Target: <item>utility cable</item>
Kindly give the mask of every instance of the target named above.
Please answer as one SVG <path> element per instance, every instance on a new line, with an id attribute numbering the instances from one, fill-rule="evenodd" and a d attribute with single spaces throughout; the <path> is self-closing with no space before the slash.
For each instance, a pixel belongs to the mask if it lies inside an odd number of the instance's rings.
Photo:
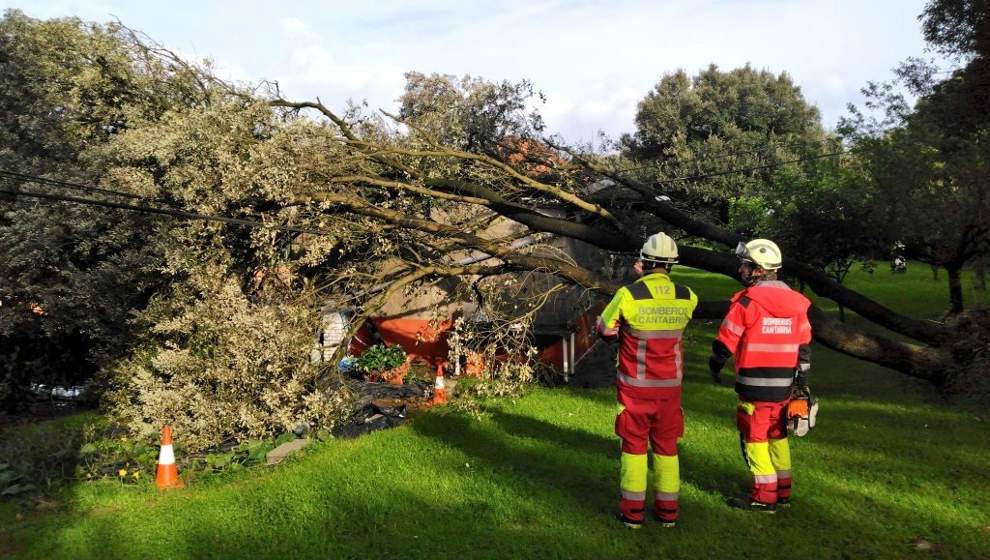
<path id="1" fill-rule="evenodd" d="M 734 157 L 739 157 L 749 155 L 756 156 L 768 152 L 773 148 L 791 148 L 787 144 L 785 138 L 777 142 L 771 141 L 749 149 L 741 149 L 723 153 L 706 155 L 695 151 L 690 158 L 670 158 L 661 162 L 658 159 L 651 163 L 622 169 L 620 173 L 626 173 L 645 169 L 658 168 L 660 163 L 666 163 L 670 161 L 681 164 L 695 162 L 706 162 L 719 160 Z"/>
<path id="2" fill-rule="evenodd" d="M 784 165 L 827 158 L 845 154 L 852 152 L 854 148 L 812 156 L 763 165 L 744 168 L 729 169 L 724 171 L 665 179 L 650 182 L 649 184 L 658 185 L 682 181 L 690 181 L 739 173 L 743 173 L 760 170 L 780 167 Z"/>
<path id="3" fill-rule="evenodd" d="M 189 219 L 196 219 L 252 227 L 266 227 L 282 231 L 320 235 L 330 235 L 322 231 L 291 226 L 283 226 L 268 224 L 262 221 L 227 217 L 188 212 L 179 210 L 159 208 L 83 198 L 71 196 L 38 193 L 15 190 L 0 189 L 0 194 L 25 197 L 63 202 L 70 202 L 84 205 L 106 207 L 152 214 L 165 215 Z"/>
<path id="4" fill-rule="evenodd" d="M 160 199 L 153 199 L 136 194 L 95 187 L 87 185 L 23 174 L 3 169 L 0 169 L 0 177 L 29 182 L 90 192 L 141 200 L 148 202 L 156 202 L 173 206 L 177 206 L 175 203 Z"/>
<path id="5" fill-rule="evenodd" d="M 98 193 L 113 196 L 138 200 L 150 203 L 156 203 L 165 205 L 182 211 L 183 206 L 179 203 L 159 198 L 152 198 L 127 192 L 96 187 L 88 185 L 24 174 L 4 169 L 0 169 L 0 178 L 5 178 L 22 182 L 32 182 L 37 184 L 87 192 Z M 256 215 L 252 215 L 255 220 L 260 218 Z"/>

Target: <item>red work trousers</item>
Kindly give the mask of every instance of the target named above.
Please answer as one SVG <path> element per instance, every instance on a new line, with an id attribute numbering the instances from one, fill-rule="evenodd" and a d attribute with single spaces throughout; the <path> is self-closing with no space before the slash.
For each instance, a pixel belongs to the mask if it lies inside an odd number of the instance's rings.
<path id="1" fill-rule="evenodd" d="M 677 519 L 679 478 L 677 452 L 677 439 L 683 435 L 684 421 L 679 395 L 663 399 L 640 399 L 628 396 L 619 391 L 618 400 L 623 407 L 615 422 L 615 432 L 622 440 L 622 495 L 618 509 L 626 518 L 636 521 L 642 520 L 646 496 L 647 463 L 646 456 L 649 446 L 653 450 L 655 462 L 655 508 L 660 520 L 672 522 Z"/>
<path id="2" fill-rule="evenodd" d="M 791 477 L 790 453 L 787 443 L 786 412 L 789 399 L 781 402 L 749 401 L 741 401 L 737 411 L 737 424 L 743 456 L 754 477 L 751 495 L 752 500 L 764 503 L 776 503 L 779 498 L 787 500 L 790 495 Z"/>

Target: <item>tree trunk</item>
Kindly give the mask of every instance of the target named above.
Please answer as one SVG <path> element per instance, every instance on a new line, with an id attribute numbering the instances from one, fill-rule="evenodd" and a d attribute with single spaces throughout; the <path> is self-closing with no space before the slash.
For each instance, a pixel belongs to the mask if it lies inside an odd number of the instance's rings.
<path id="1" fill-rule="evenodd" d="M 845 311 L 844 306 L 840 303 L 838 304 L 839 320 L 840 322 L 845 323 Z"/>
<path id="2" fill-rule="evenodd" d="M 946 266 L 946 268 L 949 280 L 950 314 L 956 314 L 963 311 L 963 298 L 961 278 L 961 267 L 954 264 Z"/>
<path id="3" fill-rule="evenodd" d="M 899 371 L 910 376 L 925 380 L 940 385 L 954 365 L 951 356 L 939 349 L 911 343 L 893 340 L 865 332 L 855 327 L 839 322 L 816 306 L 809 308 L 808 316 L 812 327 L 813 340 L 842 353 Z M 693 317 L 699 318 L 720 319 L 728 312 L 728 301 L 702 301 L 696 309 Z"/>
<path id="4" fill-rule="evenodd" d="M 986 291 L 986 269 L 985 271 L 987 256 L 981 256 L 976 261 L 976 279 L 975 288 L 980 291 Z"/>
<path id="5" fill-rule="evenodd" d="M 815 305 L 809 309 L 809 319 L 812 324 L 813 339 L 834 350 L 887 367 L 894 369 L 911 376 L 929 381 L 937 385 L 942 383 L 953 366 L 952 356 L 941 350 L 907 342 L 896 341 L 879 336 L 869 334 L 833 319 Z"/>
<path id="6" fill-rule="evenodd" d="M 898 333 L 926 343 L 936 345 L 940 344 L 944 330 L 942 325 L 929 321 L 915 319 L 900 314 L 836 282 L 825 273 L 802 263 L 791 261 L 784 264 L 784 271 L 805 281 L 817 295 L 828 298 L 869 320 Z M 683 264 L 736 278 L 737 260 L 732 256 L 694 247 L 684 246 L 678 249 Z"/>

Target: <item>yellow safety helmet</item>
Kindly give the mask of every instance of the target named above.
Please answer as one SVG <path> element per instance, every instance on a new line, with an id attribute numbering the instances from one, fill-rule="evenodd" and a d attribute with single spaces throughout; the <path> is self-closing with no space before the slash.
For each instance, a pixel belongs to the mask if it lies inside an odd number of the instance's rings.
<path id="1" fill-rule="evenodd" d="M 667 264 L 673 264 L 678 262 L 678 252 L 677 245 L 671 237 L 662 232 L 660 232 L 649 237 L 644 244 L 640 252 L 640 260 Z"/>
<path id="2" fill-rule="evenodd" d="M 778 246 L 772 241 L 765 239 L 755 239 L 745 243 L 740 242 L 736 249 L 735 254 L 739 259 L 753 263 L 762 269 L 770 271 L 780 269 L 782 265 L 782 255 Z"/>

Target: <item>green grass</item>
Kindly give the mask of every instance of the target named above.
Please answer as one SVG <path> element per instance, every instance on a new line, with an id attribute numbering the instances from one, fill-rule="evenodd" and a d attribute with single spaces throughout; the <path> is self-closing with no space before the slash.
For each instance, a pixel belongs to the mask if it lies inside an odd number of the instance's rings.
<path id="1" fill-rule="evenodd" d="M 681 522 L 675 530 L 661 530 L 654 521 L 639 531 L 626 530 L 611 517 L 618 500 L 618 439 L 613 435 L 614 389 L 539 389 L 521 399 L 499 403 L 481 420 L 440 409 L 421 414 L 406 426 L 352 440 L 335 440 L 307 450 L 304 456 L 274 468 L 250 470 L 196 481 L 183 490 L 159 493 L 150 486 L 101 482 L 75 485 L 56 497 L 58 508 L 43 512 L 9 501 L 0 505 L 0 550 L 15 558 L 598 558 L 990 558 L 990 419 L 949 407 L 928 386 L 891 371 L 815 347 L 813 385 L 823 402 L 818 428 L 805 438 L 792 440 L 795 468 L 794 507 L 772 516 L 734 511 L 723 504 L 726 497 L 743 493 L 750 478 L 741 460 L 733 421 L 735 398 L 732 388 L 710 384 L 704 366 L 716 321 L 695 321 L 688 333 L 684 406 L 688 426 L 680 447 L 682 467 Z M 945 287 L 911 277 L 911 289 L 889 288 L 877 292 L 895 307 L 906 298 L 944 307 Z M 707 297 L 724 297 L 738 289 L 732 282 L 681 268 L 680 279 Z M 934 545 L 933 551 L 918 550 L 919 538 Z"/>

